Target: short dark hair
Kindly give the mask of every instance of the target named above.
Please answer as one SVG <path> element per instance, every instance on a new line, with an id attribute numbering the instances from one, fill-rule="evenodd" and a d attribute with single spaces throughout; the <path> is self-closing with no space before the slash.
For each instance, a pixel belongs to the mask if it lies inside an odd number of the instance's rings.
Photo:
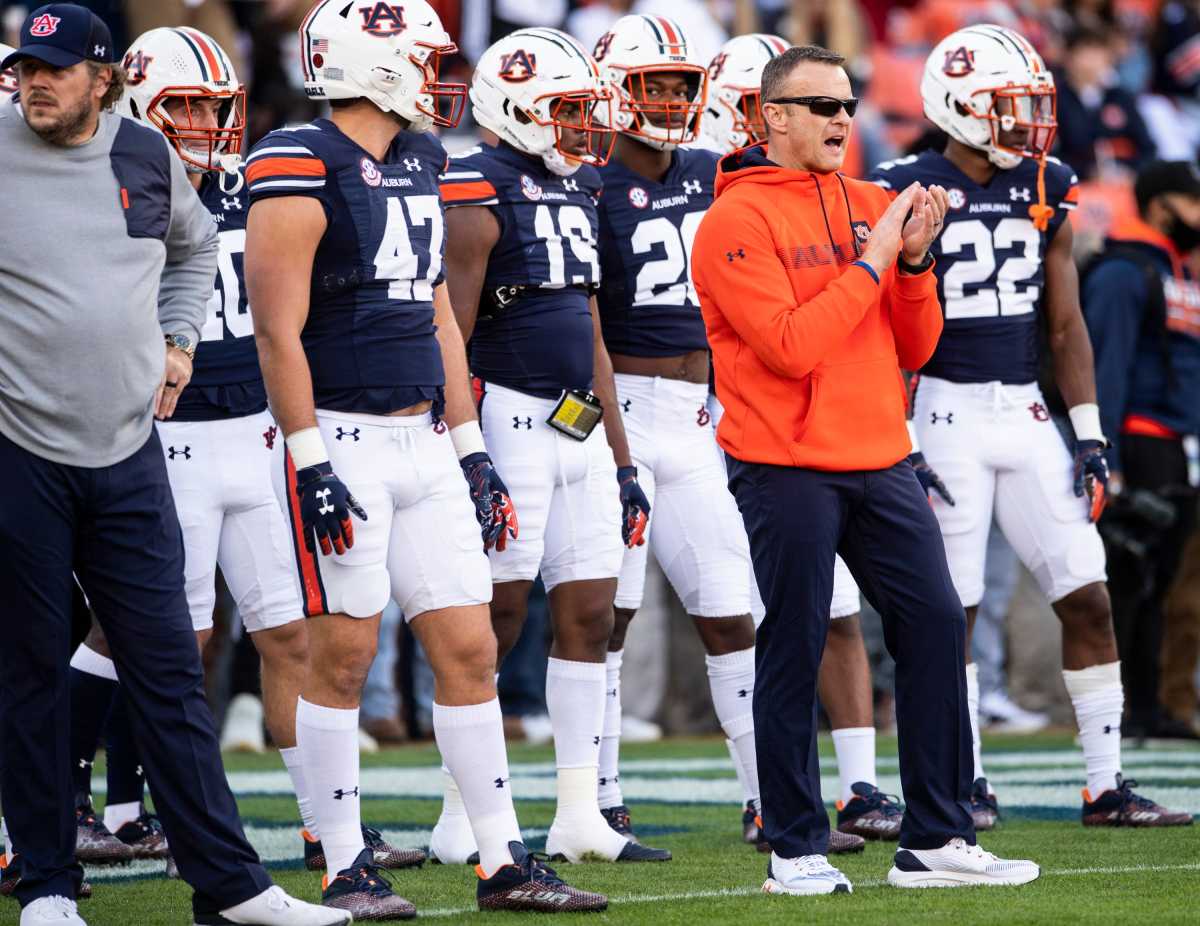
<path id="1" fill-rule="evenodd" d="M 804 46 L 794 46 L 768 61 L 764 68 L 761 80 L 761 102 L 769 102 L 781 92 L 783 83 L 795 67 L 801 63 L 810 61 L 835 66 L 842 66 L 846 60 L 843 55 L 820 46 L 808 45 Z"/>

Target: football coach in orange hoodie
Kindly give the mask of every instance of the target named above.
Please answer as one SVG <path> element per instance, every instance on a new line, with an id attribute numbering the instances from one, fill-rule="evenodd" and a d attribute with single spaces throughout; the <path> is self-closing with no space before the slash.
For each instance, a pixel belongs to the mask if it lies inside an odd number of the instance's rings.
<path id="1" fill-rule="evenodd" d="M 996 859 L 977 846 L 969 810 L 972 758 L 963 664 L 965 617 L 950 578 L 937 522 L 910 463 L 902 368 L 919 369 L 931 356 L 943 326 L 929 247 L 940 231 L 948 202 L 944 189 L 914 184 L 892 200 L 880 187 L 840 175 L 856 106 L 839 54 L 811 46 L 791 48 L 765 65 L 760 92 L 768 142 L 729 154 L 718 166 L 715 201 L 699 227 L 693 250 L 692 270 L 714 359 L 716 392 L 726 410 L 717 437 L 727 454 L 730 485 L 744 519 L 766 615 L 758 631 L 754 713 L 765 835 L 773 850 L 764 891 L 801 894 L 849 892 L 851 883 L 826 861 L 829 824 L 820 793 L 816 740 L 816 689 L 831 600 L 835 552 L 840 553 L 883 620 L 887 645 L 895 660 L 901 779 L 907 808 L 889 882 L 898 886 L 1023 883 L 1037 877 L 1037 865 Z"/>

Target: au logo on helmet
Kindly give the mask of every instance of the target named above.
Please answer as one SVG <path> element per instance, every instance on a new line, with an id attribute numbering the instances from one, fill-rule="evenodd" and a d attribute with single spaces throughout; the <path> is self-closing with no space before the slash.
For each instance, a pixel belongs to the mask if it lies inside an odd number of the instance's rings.
<path id="1" fill-rule="evenodd" d="M 513 83 L 520 83 L 528 80 L 535 76 L 536 70 L 536 54 L 528 53 L 523 49 L 519 49 L 509 54 L 501 56 L 501 67 L 498 76 L 504 80 Z"/>
<path id="2" fill-rule="evenodd" d="M 140 48 L 136 54 L 126 54 L 123 64 L 123 67 L 127 73 L 127 84 L 134 87 L 146 80 L 148 68 L 155 56 L 146 55 Z"/>
<path id="3" fill-rule="evenodd" d="M 602 61 L 607 56 L 614 38 L 613 32 L 607 32 L 597 42 L 593 54 L 594 59 L 598 62 Z"/>
<path id="4" fill-rule="evenodd" d="M 397 35 L 405 30 L 404 11 L 401 5 L 388 3 L 380 1 L 371 6 L 359 7 L 358 9 L 363 18 L 362 30 L 374 36 L 385 37 Z"/>
<path id="5" fill-rule="evenodd" d="M 710 79 L 714 80 L 718 79 L 724 67 L 728 57 L 728 53 L 722 52 L 712 59 L 708 70 Z"/>
<path id="6" fill-rule="evenodd" d="M 974 65 L 975 51 L 964 46 L 961 46 L 946 53 L 942 71 L 949 77 L 964 77 L 974 71 Z"/>

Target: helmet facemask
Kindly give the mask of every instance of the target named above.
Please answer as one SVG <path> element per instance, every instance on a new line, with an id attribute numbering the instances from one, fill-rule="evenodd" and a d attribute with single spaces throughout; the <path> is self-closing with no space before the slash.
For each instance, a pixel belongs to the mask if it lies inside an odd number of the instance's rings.
<path id="1" fill-rule="evenodd" d="M 518 122 L 531 122 L 546 130 L 547 139 L 553 136 L 548 149 L 539 152 L 548 168 L 557 175 L 565 176 L 575 172 L 583 164 L 602 166 L 607 163 L 616 137 L 609 127 L 612 117 L 612 93 L 606 90 L 599 92 L 589 90 L 538 97 L 532 110 L 514 109 Z M 538 115 L 541 109 L 546 115 Z"/>
<path id="2" fill-rule="evenodd" d="M 986 115 L 991 129 L 992 145 L 995 150 L 1023 158 L 1040 160 L 1048 154 L 1056 133 L 1056 96 L 1053 86 L 1043 87 L 1022 86 L 999 88 L 991 91 L 991 101 Z"/>
<path id="3" fill-rule="evenodd" d="M 698 134 L 707 94 L 707 69 L 698 65 L 672 63 L 628 69 L 621 81 L 616 118 L 621 131 L 653 147 L 668 150 L 694 141 Z M 648 78 L 659 75 L 682 74 L 687 81 L 688 97 L 686 101 L 668 101 L 652 98 Z"/>
<path id="4" fill-rule="evenodd" d="M 431 125 L 447 128 L 457 127 L 465 111 L 467 96 L 467 88 L 465 84 L 441 81 L 440 74 L 442 57 L 457 52 L 457 46 L 453 44 L 435 46 L 420 42 L 415 44 L 414 51 L 409 54 L 409 59 L 423 75 L 423 85 L 415 104 L 417 109 L 430 120 Z"/>
<path id="5" fill-rule="evenodd" d="M 202 172 L 224 170 L 224 160 L 230 156 L 240 158 L 246 125 L 244 88 L 230 91 L 213 91 L 203 87 L 171 87 L 165 88 L 154 97 L 145 113 L 137 114 L 162 132 L 174 148 L 190 172 Z M 220 101 L 215 127 L 199 125 L 199 109 L 194 103 L 199 99 Z M 166 102 L 177 99 L 183 103 L 183 118 L 173 117 L 167 111 Z"/>

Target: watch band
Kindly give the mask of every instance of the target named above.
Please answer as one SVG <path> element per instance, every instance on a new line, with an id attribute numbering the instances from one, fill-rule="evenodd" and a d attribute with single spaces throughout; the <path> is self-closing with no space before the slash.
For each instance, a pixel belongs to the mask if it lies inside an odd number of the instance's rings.
<path id="1" fill-rule="evenodd" d="M 189 338 L 180 335 L 172 334 L 168 334 L 163 336 L 167 345 L 181 351 L 187 355 L 189 359 L 194 360 L 196 348 Z"/>
<path id="2" fill-rule="evenodd" d="M 916 265 L 910 264 L 904 260 L 902 252 L 897 258 L 897 266 L 900 272 L 912 275 L 923 273 L 933 265 L 934 259 L 931 251 L 927 251 L 924 258 L 920 264 Z"/>

